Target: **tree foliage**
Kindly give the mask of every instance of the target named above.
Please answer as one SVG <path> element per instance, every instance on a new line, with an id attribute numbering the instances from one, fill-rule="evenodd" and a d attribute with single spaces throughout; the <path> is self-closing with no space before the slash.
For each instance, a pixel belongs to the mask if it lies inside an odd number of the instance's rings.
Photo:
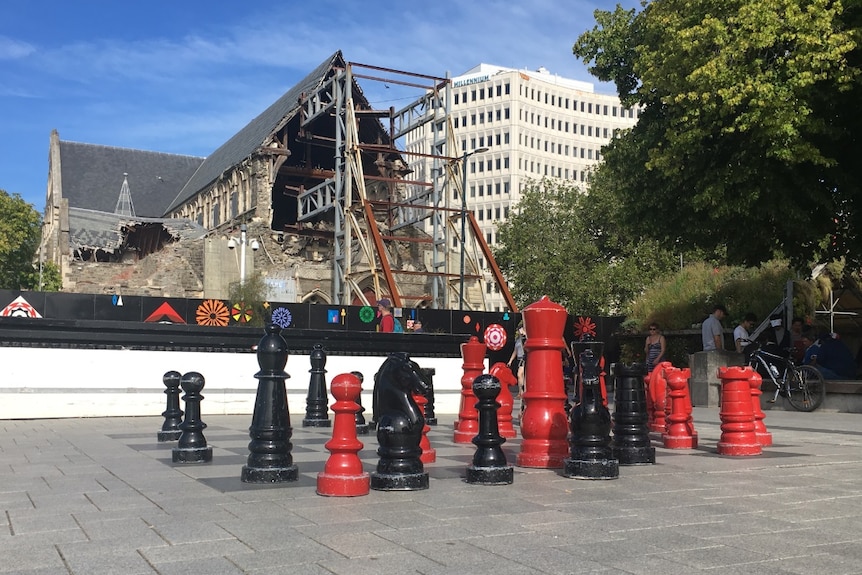
<path id="1" fill-rule="evenodd" d="M 0 189 L 0 289 L 37 289 L 39 285 L 39 273 L 38 266 L 34 265 L 37 255 L 41 233 L 41 218 L 32 205 L 27 203 L 17 194 L 10 195 L 4 190 Z M 43 288 L 55 290 L 60 288 L 60 275 L 55 265 L 49 264 L 42 267 L 42 275 Z"/>
<path id="2" fill-rule="evenodd" d="M 620 314 L 626 305 L 653 279 L 671 269 L 677 260 L 675 255 L 659 249 L 653 241 L 643 241 L 619 234 L 607 217 L 609 212 L 607 204 L 584 194 L 573 184 L 548 179 L 526 186 L 509 219 L 498 226 L 498 242 L 493 255 L 513 290 L 513 294 L 519 306 L 531 303 L 546 295 L 575 314 Z"/>
<path id="3" fill-rule="evenodd" d="M 669 249 L 713 249 L 724 246 L 729 263 L 755 265 L 777 256 L 788 256 L 798 268 L 809 262 L 845 256 L 856 265 L 862 260 L 862 166 L 859 139 L 862 122 L 856 108 L 862 99 L 862 48 L 862 9 L 857 2 L 848 8 L 836 0 L 652 0 L 638 13 L 618 7 L 614 12 L 596 11 L 597 27 L 579 36 L 573 48 L 575 55 L 592 64 L 591 72 L 603 81 L 614 81 L 625 104 L 640 107 L 639 123 L 609 144 L 594 180 L 619 199 L 619 222 L 633 235 L 653 238 Z"/>

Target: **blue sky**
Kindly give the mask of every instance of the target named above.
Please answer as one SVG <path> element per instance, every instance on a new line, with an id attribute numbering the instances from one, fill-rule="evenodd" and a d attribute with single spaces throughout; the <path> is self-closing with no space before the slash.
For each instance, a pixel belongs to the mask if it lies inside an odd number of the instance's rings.
<path id="1" fill-rule="evenodd" d="M 342 50 L 347 60 L 435 76 L 459 75 L 481 62 L 509 67 L 535 69 L 541 66 L 560 76 L 595 82 L 582 63 L 570 53 L 577 35 L 594 26 L 594 9 L 613 10 L 614 0 L 533 0 L 529 2 L 441 0 L 424 4 L 341 0 L 232 2 L 187 0 L 132 2 L 109 0 L 36 0 L 7 6 L 0 21 L 0 189 L 18 194 L 42 212 L 47 184 L 49 135 L 56 128 L 62 140 L 206 157 L 337 49 Z M 368 87 L 360 80 L 374 106 L 384 108 L 408 103 L 395 91 L 384 91 L 379 82 Z M 596 84 L 596 91 L 613 94 L 613 86 Z M 619 0 L 625 8 L 639 7 L 638 0 Z"/>

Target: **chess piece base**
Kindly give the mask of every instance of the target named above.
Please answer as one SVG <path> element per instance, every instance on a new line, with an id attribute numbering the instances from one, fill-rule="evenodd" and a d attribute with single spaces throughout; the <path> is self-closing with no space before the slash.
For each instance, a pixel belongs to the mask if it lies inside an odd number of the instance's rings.
<path id="1" fill-rule="evenodd" d="M 591 460 L 585 460 L 565 459 L 564 464 L 564 475 L 569 478 L 593 480 L 598 479 L 617 479 L 619 476 L 619 465 L 617 459 Z"/>
<path id="2" fill-rule="evenodd" d="M 210 462 L 212 459 L 212 447 L 208 446 L 207 447 L 197 448 L 173 448 L 172 453 L 172 463 L 178 463 L 188 464 L 191 463 L 201 463 Z"/>
<path id="3" fill-rule="evenodd" d="M 641 447 L 629 447 L 614 449 L 613 452 L 614 456 L 618 461 L 619 465 L 642 465 L 655 464 L 655 448 L 651 447 L 643 446 Z"/>
<path id="4" fill-rule="evenodd" d="M 159 442 L 168 442 L 177 441 L 180 437 L 183 431 L 179 430 L 172 430 L 168 431 L 159 431 L 157 434 L 157 438 Z"/>
<path id="5" fill-rule="evenodd" d="M 306 419 L 308 418 L 302 420 L 302 427 L 331 427 L 331 420 L 327 419 Z"/>
<path id="6" fill-rule="evenodd" d="M 369 473 L 362 473 L 358 475 L 333 475 L 322 472 L 317 475 L 317 494 L 324 496 L 343 497 L 363 496 L 369 494 L 370 484 L 370 477 Z"/>
<path id="7" fill-rule="evenodd" d="M 467 483 L 489 485 L 507 485 L 513 483 L 514 474 L 514 470 L 511 466 L 501 467 L 481 467 L 469 466 L 467 469 L 466 479 Z"/>
<path id="8" fill-rule="evenodd" d="M 292 465 L 286 467 L 266 468 L 254 468 L 247 465 L 242 468 L 241 480 L 243 483 L 270 484 L 294 481 L 298 480 L 298 466 Z"/>
<path id="9" fill-rule="evenodd" d="M 371 489 L 382 491 L 399 491 L 422 490 L 429 488 L 429 475 L 427 472 L 410 474 L 385 474 L 375 472 L 371 474 L 370 485 Z"/>

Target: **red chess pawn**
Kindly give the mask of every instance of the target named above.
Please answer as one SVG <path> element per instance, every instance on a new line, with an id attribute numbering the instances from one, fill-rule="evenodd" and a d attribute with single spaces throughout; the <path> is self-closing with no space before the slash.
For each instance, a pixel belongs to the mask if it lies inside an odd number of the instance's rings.
<path id="1" fill-rule="evenodd" d="M 355 414 L 359 407 L 356 401 L 361 391 L 360 379 L 351 374 L 340 374 L 333 378 L 330 387 L 331 394 L 337 400 L 331 407 L 335 414 L 332 439 L 324 445 L 331 454 L 325 465 L 324 471 L 317 475 L 317 493 L 326 496 L 356 496 L 367 495 L 370 490 L 370 475 L 363 471 L 363 465 L 357 453 L 363 448 L 363 443 L 357 439 L 355 423 Z"/>
<path id="2" fill-rule="evenodd" d="M 752 367 L 719 367 L 719 377 L 721 381 L 721 406 L 720 410 L 721 434 L 717 447 L 717 452 L 722 455 L 741 456 L 750 456 L 762 454 L 762 449 L 755 432 L 755 421 L 752 406 L 750 386 L 749 380 L 751 375 Z"/>
<path id="3" fill-rule="evenodd" d="M 761 392 L 762 379 L 756 370 L 752 370 L 749 381 L 752 405 L 755 421 L 755 432 L 758 442 L 761 446 L 771 446 L 773 442 L 772 434 L 767 429 L 764 422 L 766 415 L 763 411 L 761 405 L 761 400 L 762 390 Z"/>
<path id="4" fill-rule="evenodd" d="M 427 424 L 427 420 L 423 419 L 424 423 L 423 422 L 422 436 L 420 440 L 420 448 L 423 450 L 419 460 L 423 463 L 432 463 L 436 461 L 436 450 L 433 448 L 427 435 L 430 430 L 430 426 Z M 428 400 L 423 394 L 413 393 L 412 396 L 422 413 L 423 417 L 425 417 Z"/>
<path id="5" fill-rule="evenodd" d="M 568 436 L 568 420 L 565 408 L 566 396 L 563 377 L 562 353 L 566 346 L 563 334 L 568 315 L 565 308 L 551 301 L 546 295 L 539 300 L 523 309 L 524 324 L 527 334 L 525 349 L 527 354 L 526 369 L 526 391 L 524 395 L 526 406 L 521 419 L 521 432 L 523 439 L 516 461 L 517 466 L 536 468 L 562 468 L 569 453 Z"/>
<path id="6" fill-rule="evenodd" d="M 489 374 L 497 378 L 501 384 L 501 390 L 497 398 L 497 402 L 500 406 L 497 413 L 498 417 L 499 436 L 506 438 L 517 438 L 517 433 L 513 425 L 513 417 L 512 417 L 514 402 L 509 386 L 517 384 L 517 378 L 512 372 L 509 366 L 503 362 L 497 362 L 489 369 Z"/>
<path id="7" fill-rule="evenodd" d="M 478 417 L 478 412 L 476 408 L 477 399 L 472 389 L 472 385 L 475 378 L 484 372 L 486 348 L 485 344 L 479 342 L 477 336 L 472 336 L 467 343 L 461 344 L 461 351 L 463 359 L 463 375 L 461 379 L 461 400 L 458 418 L 455 422 L 453 439 L 454 443 L 471 443 L 473 438 L 477 435 L 479 430 Z"/>
<path id="8" fill-rule="evenodd" d="M 661 362 L 654 367 L 650 375 L 649 380 L 648 394 L 650 395 L 653 411 L 650 426 L 650 431 L 662 434 L 666 432 L 667 423 L 666 418 L 667 386 L 667 381 L 664 369 L 673 367 L 671 362 Z"/>
<path id="9" fill-rule="evenodd" d="M 665 372 L 667 384 L 670 389 L 669 394 L 670 413 L 668 417 L 668 424 L 667 431 L 662 437 L 664 447 L 672 449 L 693 449 L 697 447 L 697 436 L 693 428 L 692 411 L 688 386 L 690 375 L 690 369 L 668 368 Z"/>

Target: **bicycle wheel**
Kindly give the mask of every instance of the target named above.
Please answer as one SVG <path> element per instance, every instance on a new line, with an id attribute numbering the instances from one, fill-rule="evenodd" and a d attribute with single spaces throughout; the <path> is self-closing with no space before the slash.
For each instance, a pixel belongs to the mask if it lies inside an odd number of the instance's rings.
<path id="1" fill-rule="evenodd" d="M 795 409 L 805 412 L 810 412 L 815 410 L 821 405 L 825 398 L 825 383 L 823 377 L 817 369 L 811 366 L 799 366 L 788 374 L 791 378 L 789 385 L 788 401 Z"/>

